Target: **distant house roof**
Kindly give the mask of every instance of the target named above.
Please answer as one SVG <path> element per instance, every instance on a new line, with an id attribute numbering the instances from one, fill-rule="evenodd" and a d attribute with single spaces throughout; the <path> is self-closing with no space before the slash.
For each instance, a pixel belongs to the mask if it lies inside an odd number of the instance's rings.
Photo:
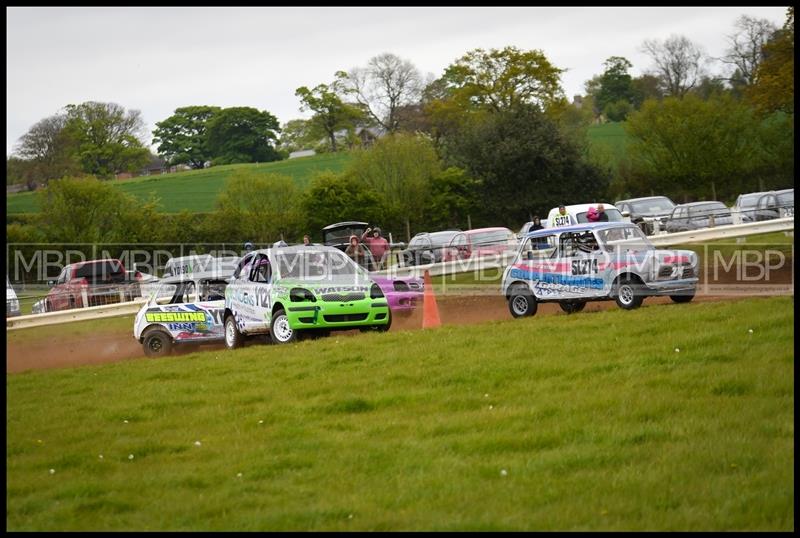
<path id="1" fill-rule="evenodd" d="M 303 150 L 292 152 L 289 155 L 289 159 L 316 155 L 316 151 L 312 149 L 308 149 L 310 150 Z"/>

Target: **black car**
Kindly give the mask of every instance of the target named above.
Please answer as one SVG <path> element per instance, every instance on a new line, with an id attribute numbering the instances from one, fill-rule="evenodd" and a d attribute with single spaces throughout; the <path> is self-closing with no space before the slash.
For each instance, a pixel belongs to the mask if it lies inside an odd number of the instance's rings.
<path id="1" fill-rule="evenodd" d="M 672 200 L 664 196 L 652 196 L 618 201 L 614 204 L 624 216 L 630 217 L 631 222 L 640 227 L 645 234 L 652 235 L 655 231 L 655 223 L 658 222 L 659 230 L 664 230 L 675 204 Z"/>

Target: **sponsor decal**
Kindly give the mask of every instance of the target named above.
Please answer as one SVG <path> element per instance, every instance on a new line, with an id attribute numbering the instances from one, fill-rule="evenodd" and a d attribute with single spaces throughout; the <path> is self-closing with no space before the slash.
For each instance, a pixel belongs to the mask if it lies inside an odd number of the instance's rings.
<path id="1" fill-rule="evenodd" d="M 205 312 L 146 312 L 146 321 L 151 322 L 205 322 L 206 320 Z"/>
<path id="2" fill-rule="evenodd" d="M 365 286 L 332 286 L 330 287 L 323 287 L 317 288 L 313 290 L 316 294 L 320 295 L 329 293 L 344 292 L 348 291 L 355 292 L 369 292 L 369 287 Z"/>
<path id="3" fill-rule="evenodd" d="M 600 278 L 595 278 L 579 276 L 572 276 L 555 273 L 543 273 L 522 269 L 515 266 L 510 273 L 510 277 L 526 280 L 543 282 L 549 284 L 557 284 L 567 286 L 572 286 L 582 288 L 603 289 L 603 280 Z"/>

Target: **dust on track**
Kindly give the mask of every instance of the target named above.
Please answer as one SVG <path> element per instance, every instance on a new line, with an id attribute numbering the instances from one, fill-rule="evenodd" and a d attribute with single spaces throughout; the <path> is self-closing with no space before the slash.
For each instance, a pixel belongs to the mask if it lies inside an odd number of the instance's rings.
<path id="1" fill-rule="evenodd" d="M 30 370 L 71 367 L 141 359 L 148 360 L 144 355 L 141 344 L 132 337 L 132 325 L 130 331 L 118 331 L 93 335 L 90 340 L 85 337 L 47 337 L 45 328 L 41 340 L 7 343 L 7 373 L 15 373 Z M 443 295 L 436 297 L 442 325 L 469 325 L 491 321 L 511 319 L 506 300 L 500 295 Z M 417 330 L 422 329 L 422 309 L 418 308 L 409 315 L 394 315 L 390 332 Z M 175 354 L 185 354 L 201 350 L 224 349 L 224 345 L 220 343 L 201 346 L 175 346 Z M 541 303 L 536 315 L 566 315 L 556 303 Z M 584 312 L 592 312 L 617 308 L 615 301 L 588 302 Z M 715 296 L 698 294 L 693 302 L 701 302 L 742 299 L 742 296 Z M 651 297 L 646 299 L 643 307 L 673 303 L 668 297 Z M 256 337 L 245 345 L 262 345 L 265 337 Z M 359 331 L 343 331 L 340 335 L 357 335 Z"/>

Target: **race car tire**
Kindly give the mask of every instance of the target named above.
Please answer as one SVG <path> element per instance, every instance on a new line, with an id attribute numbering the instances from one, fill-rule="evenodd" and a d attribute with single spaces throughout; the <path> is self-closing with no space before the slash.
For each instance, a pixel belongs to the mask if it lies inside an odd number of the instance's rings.
<path id="1" fill-rule="evenodd" d="M 235 317 L 232 315 L 228 315 L 225 319 L 225 344 L 228 349 L 235 349 L 241 347 L 245 339 L 238 329 Z"/>
<path id="2" fill-rule="evenodd" d="M 284 310 L 281 309 L 276 311 L 273 316 L 270 328 L 270 336 L 274 344 L 285 344 L 290 343 L 296 340 L 298 335 L 298 331 L 291 329 L 288 318 Z"/>
<path id="3" fill-rule="evenodd" d="M 559 304 L 562 310 L 568 314 L 576 313 L 582 311 L 586 305 L 586 301 L 560 301 Z"/>
<path id="4" fill-rule="evenodd" d="M 157 358 L 167 356 L 171 353 L 172 347 L 172 340 L 171 336 L 161 329 L 150 329 L 152 330 L 146 331 L 142 339 L 142 344 L 145 355 L 151 358 Z"/>
<path id="5" fill-rule="evenodd" d="M 632 310 L 641 306 L 644 298 L 640 284 L 634 279 L 625 278 L 615 281 L 613 296 L 618 306 L 623 309 Z"/>
<path id="6" fill-rule="evenodd" d="M 687 303 L 692 301 L 695 296 L 694 292 L 690 293 L 692 294 L 670 295 L 671 300 L 676 303 Z"/>
<path id="7" fill-rule="evenodd" d="M 527 286 L 519 284 L 512 286 L 508 299 L 509 312 L 516 318 L 535 315 L 538 309 L 538 304 L 535 298 Z"/>

